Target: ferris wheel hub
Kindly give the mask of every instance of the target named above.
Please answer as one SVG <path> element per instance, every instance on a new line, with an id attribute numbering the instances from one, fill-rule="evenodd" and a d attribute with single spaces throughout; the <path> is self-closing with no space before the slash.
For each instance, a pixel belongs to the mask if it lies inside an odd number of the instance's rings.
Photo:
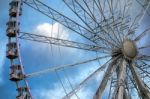
<path id="1" fill-rule="evenodd" d="M 125 40 L 124 41 L 122 46 L 122 50 L 123 54 L 125 57 L 126 58 L 129 60 L 130 60 L 134 59 L 137 55 L 137 48 L 135 44 L 132 40 L 127 39 Z"/>

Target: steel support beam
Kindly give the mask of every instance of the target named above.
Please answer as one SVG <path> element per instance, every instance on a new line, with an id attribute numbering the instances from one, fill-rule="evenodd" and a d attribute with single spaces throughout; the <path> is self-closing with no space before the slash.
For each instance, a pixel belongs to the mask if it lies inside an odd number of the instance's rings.
<path id="1" fill-rule="evenodd" d="M 66 40 L 58 38 L 51 37 L 40 35 L 28 33 L 22 32 L 20 32 L 20 34 L 19 38 L 22 39 L 33 41 L 44 43 L 52 44 L 61 46 L 74 48 L 81 49 L 89 51 L 91 51 L 104 52 L 104 50 L 110 51 L 111 49 L 104 47 L 102 47 L 95 45 L 86 44 L 73 41 Z"/>
<path id="2" fill-rule="evenodd" d="M 144 83 L 138 74 L 137 69 L 136 71 L 136 67 L 134 63 L 133 63 L 131 64 L 130 65 L 131 73 L 132 73 L 134 80 L 136 83 L 136 85 L 138 89 L 139 93 L 142 98 L 143 99 L 150 99 L 150 93 L 148 89 L 145 85 Z"/>
<path id="3" fill-rule="evenodd" d="M 147 29 L 143 31 L 140 35 L 135 38 L 134 41 L 136 41 L 136 42 L 143 38 L 144 36 L 150 32 L 150 28 L 147 28 Z"/>
<path id="4" fill-rule="evenodd" d="M 75 93 L 80 90 L 82 86 L 88 82 L 90 80 L 96 76 L 100 71 L 104 70 L 107 65 L 112 59 L 111 59 L 106 62 L 100 67 L 92 73 L 86 78 L 75 88 L 73 89 L 75 90 L 73 90 L 67 94 L 67 95 L 62 98 L 64 99 L 68 99 L 69 98 L 70 99 L 74 94 Z"/>
<path id="5" fill-rule="evenodd" d="M 32 77 L 40 75 L 45 73 L 52 72 L 63 69 L 69 67 L 77 66 L 78 65 L 87 63 L 95 61 L 109 57 L 110 56 L 101 56 L 103 57 L 98 57 L 91 59 L 79 62 L 78 62 L 71 64 L 59 66 L 56 66 L 50 67 L 46 69 L 36 72 L 31 73 L 26 75 L 26 77 Z M 101 66 L 101 68 L 103 67 L 105 66 Z"/>
<path id="6" fill-rule="evenodd" d="M 118 65 L 114 65 L 117 63 L 117 58 L 113 60 L 109 65 L 105 73 L 100 85 L 95 94 L 93 98 L 94 99 L 101 99 L 102 95 L 104 91 L 108 81 L 113 72 L 113 71 L 116 67 Z"/>
<path id="7" fill-rule="evenodd" d="M 118 89 L 117 98 L 115 99 L 124 99 L 125 91 L 125 84 L 126 70 L 126 62 L 127 61 L 123 60 L 122 65 L 120 67 L 119 77 L 118 82 Z"/>

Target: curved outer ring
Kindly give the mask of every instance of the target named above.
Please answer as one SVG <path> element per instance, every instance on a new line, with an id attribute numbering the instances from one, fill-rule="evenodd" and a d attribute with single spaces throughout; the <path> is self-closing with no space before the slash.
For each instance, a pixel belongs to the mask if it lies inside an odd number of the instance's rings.
<path id="1" fill-rule="evenodd" d="M 22 62 L 20 49 L 19 36 L 19 31 L 16 31 L 16 42 L 17 46 L 18 58 L 21 68 L 21 72 L 24 74 L 25 74 Z M 16 19 L 16 28 L 15 26 L 16 30 L 19 26 L 18 24 L 19 22 L 19 18 L 20 14 L 19 16 L 21 6 L 23 2 L 24 1 L 20 0 L 20 3 L 19 1 L 17 10 Z M 29 86 L 27 81 L 24 77 L 23 80 L 24 81 L 29 93 L 31 97 L 31 99 L 33 99 L 31 94 Z M 17 82 L 15 83 L 17 84 Z M 18 86 L 19 85 L 17 85 L 17 86 Z"/>

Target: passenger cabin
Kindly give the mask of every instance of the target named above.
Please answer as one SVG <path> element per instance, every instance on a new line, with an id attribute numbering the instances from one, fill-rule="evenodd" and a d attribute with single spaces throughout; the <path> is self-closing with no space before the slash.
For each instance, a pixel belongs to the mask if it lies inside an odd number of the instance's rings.
<path id="1" fill-rule="evenodd" d="M 17 46 L 18 45 L 14 42 L 11 42 L 7 44 L 7 46 L 6 57 L 9 59 L 14 59 L 18 57 Z"/>
<path id="2" fill-rule="evenodd" d="M 21 3 L 21 0 L 13 0 L 9 5 L 11 6 L 9 10 L 9 16 L 12 17 L 16 17 L 17 15 L 18 9 L 18 5 L 20 1 Z M 22 9 L 20 8 L 19 16 L 20 15 L 22 14 Z"/>
<path id="3" fill-rule="evenodd" d="M 23 79 L 24 77 L 24 75 L 21 70 L 21 66 L 19 65 L 12 65 L 10 68 L 10 80 L 13 81 L 19 81 Z"/>
<path id="4" fill-rule="evenodd" d="M 29 94 L 28 88 L 26 87 L 20 87 L 16 90 L 18 91 L 18 96 L 15 98 L 20 99 L 31 99 L 31 98 Z"/>
<path id="5" fill-rule="evenodd" d="M 16 19 L 11 18 L 7 23 L 7 27 L 8 25 L 6 32 L 8 34 L 5 34 L 9 37 L 15 37 L 17 32 L 18 32 L 19 29 L 16 27 Z"/>

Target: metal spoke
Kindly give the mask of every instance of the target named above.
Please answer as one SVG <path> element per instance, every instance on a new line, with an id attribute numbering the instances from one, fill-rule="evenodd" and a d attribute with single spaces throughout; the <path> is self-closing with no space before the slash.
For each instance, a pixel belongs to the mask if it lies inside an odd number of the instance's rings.
<path id="1" fill-rule="evenodd" d="M 67 79 L 67 81 L 68 81 L 70 86 L 72 90 L 74 90 L 73 85 L 72 85 L 67 73 L 64 68 L 63 71 Z M 76 92 L 74 93 L 77 98 L 78 99 L 80 99 Z M 67 94 L 66 96 L 68 97 Z"/>
<path id="2" fill-rule="evenodd" d="M 111 77 L 110 84 L 109 92 L 108 99 L 112 99 L 110 98 L 111 96 L 112 87 L 113 81 L 113 77 Z"/>
<path id="3" fill-rule="evenodd" d="M 92 29 L 91 25 L 90 27 L 89 25 L 90 24 L 85 21 L 86 18 L 83 18 L 87 16 L 84 15 L 85 13 L 90 16 L 86 10 L 84 8 L 83 10 L 83 6 L 82 8 L 77 1 L 78 0 L 63 0 L 64 2 L 68 7 L 69 8 L 75 13 L 78 18 L 79 16 L 79 20 L 80 18 L 82 22 L 89 28 L 90 28 L 91 31 Z M 89 17 L 88 19 L 90 20 Z M 93 20 L 92 19 L 92 21 L 93 21 Z"/>
<path id="4" fill-rule="evenodd" d="M 113 9 L 112 0 L 106 0 L 108 4 L 110 12 L 112 15 L 114 25 L 115 24 L 117 23 L 115 21 Z M 117 28 L 117 32 L 115 32 L 115 28 L 108 27 L 111 28 L 113 34 L 115 38 L 113 39 L 115 39 L 120 43 L 121 42 L 118 38 L 116 33 L 118 32 L 118 26 Z M 110 2 L 109 3 L 109 1 L 110 1 Z M 116 26 L 117 26 L 117 25 L 116 24 Z"/>
<path id="5" fill-rule="evenodd" d="M 150 14 L 147 9 L 146 10 L 144 4 L 143 6 L 142 3 L 138 0 L 136 0 L 136 1 L 141 7 L 147 11 L 146 12 L 150 17 Z"/>
<path id="6" fill-rule="evenodd" d="M 33 41 L 44 43 L 52 44 L 56 45 L 60 45 L 61 46 L 74 48 L 81 49 L 89 51 L 94 51 L 101 52 L 105 53 L 104 52 L 103 50 L 107 50 L 106 54 L 107 53 L 109 53 L 107 52 L 111 50 L 111 49 L 103 47 L 102 47 L 95 45 L 91 45 L 77 42 L 73 41 L 66 40 L 58 38 L 51 37 L 40 35 L 30 33 L 20 32 L 20 34 L 19 38 L 22 39 Z"/>
<path id="7" fill-rule="evenodd" d="M 149 61 L 150 60 L 150 56 L 146 55 L 142 55 L 142 54 L 138 56 L 137 59 L 140 60 L 145 60 Z"/>
<path id="8" fill-rule="evenodd" d="M 49 68 L 36 72 L 32 73 L 26 75 L 26 77 L 32 77 L 40 75 L 45 73 L 52 72 L 56 70 L 61 70 L 61 69 L 75 66 L 82 64 L 88 63 L 94 61 L 98 61 L 96 60 L 103 59 L 111 56 L 101 56 L 103 57 L 98 57 L 84 61 L 78 62 L 71 64 L 59 66 L 53 66 Z"/>
<path id="9" fill-rule="evenodd" d="M 135 81 L 137 86 L 138 86 L 138 89 L 142 98 L 143 99 L 150 99 L 150 93 L 146 86 L 145 87 L 144 83 L 140 77 L 137 72 L 136 67 L 134 63 L 130 64 L 130 69 L 133 76 L 134 80 Z"/>
<path id="10" fill-rule="evenodd" d="M 134 33 L 133 30 L 136 29 L 139 24 L 143 18 L 145 14 L 145 13 L 148 8 L 150 4 L 150 0 L 146 0 L 142 1 L 145 3 L 143 5 L 145 9 L 140 10 L 140 13 L 135 17 L 128 30 L 126 34 L 126 37 Z"/>
<path id="11" fill-rule="evenodd" d="M 116 24 L 114 21 L 114 16 L 112 14 L 113 22 L 111 24 L 107 22 L 109 21 L 106 20 L 106 18 L 103 11 L 102 10 L 101 4 L 99 0 L 98 3 L 99 1 L 99 7 L 98 4 L 96 1 L 97 0 L 94 0 L 95 3 L 98 8 L 100 13 L 104 19 L 104 22 L 107 24 L 105 25 L 107 28 L 106 30 L 104 26 L 100 26 L 104 31 L 105 29 L 105 35 L 106 33 L 108 37 L 109 36 L 112 41 L 113 42 L 117 44 L 118 46 L 118 43 L 115 39 L 114 37 L 113 39 L 109 32 L 113 31 L 114 36 L 116 37 L 115 33 L 114 35 L 114 30 L 112 28 L 114 24 Z M 110 27 L 110 29 L 112 30 L 108 31 Z M 98 39 L 100 38 L 96 38 L 96 40 Z M 112 26 L 109 25 L 113 24 L 112 25 Z M 115 21 L 117 21 L 116 19 Z M 99 26 L 99 25 L 98 24 L 98 26 Z"/>
<path id="12" fill-rule="evenodd" d="M 144 45 L 146 46 L 142 46 L 138 48 L 139 50 L 142 49 L 150 48 L 150 45 Z"/>
<path id="13" fill-rule="evenodd" d="M 144 61 L 142 60 L 139 61 L 143 63 L 143 65 L 147 65 L 145 66 L 150 67 L 150 65 Z"/>
<path id="14" fill-rule="evenodd" d="M 107 21 L 103 11 L 102 10 L 101 4 L 99 0 L 98 2 L 99 2 L 99 6 L 98 3 L 96 1 L 97 0 L 94 0 L 95 3 L 99 10 L 99 11 L 103 18 L 105 23 L 107 24 L 104 26 L 106 27 L 102 26 L 103 30 L 107 31 L 105 32 L 110 38 L 114 43 L 117 43 L 114 39 L 113 37 L 112 39 L 112 35 L 111 37 L 109 32 L 112 31 L 113 31 L 114 34 L 114 32 L 112 28 L 114 23 L 115 25 L 114 21 L 110 24 L 111 23 L 107 23 L 109 22 Z M 112 18 L 115 18 L 113 16 L 112 14 Z M 110 27 L 110 29 L 112 30 L 108 31 Z M 109 25 L 113 24 L 112 25 L 112 26 Z M 104 28 L 107 27 L 107 29 Z M 116 19 L 115 21 L 117 21 Z M 99 25 L 98 24 L 98 26 L 99 26 Z M 98 39 L 98 38 L 97 37 L 97 39 Z"/>
<path id="15" fill-rule="evenodd" d="M 134 87 L 137 91 L 139 96 L 140 96 L 140 93 L 137 86 L 136 85 L 134 80 L 133 79 L 133 75 L 131 78 L 131 75 L 127 74 L 131 82 L 134 86 Z M 142 98 L 140 97 L 139 97 L 140 99 Z"/>
<path id="16" fill-rule="evenodd" d="M 130 71 L 129 70 L 128 64 L 127 63 L 126 72 L 126 78 L 125 82 L 127 93 L 128 97 L 127 95 L 128 98 L 126 99 L 132 99 L 131 94 L 132 94 L 131 87 L 131 81 L 128 79 L 130 79 L 128 75 L 129 75 Z"/>
<path id="17" fill-rule="evenodd" d="M 67 95 L 67 90 L 66 90 L 64 85 L 62 81 L 60 76 L 59 75 L 55 69 L 55 71 L 56 75 L 59 80 L 60 83 L 66 95 Z M 67 99 L 69 99 L 68 96 Z"/>
<path id="18" fill-rule="evenodd" d="M 129 92 L 129 87 L 130 89 L 129 85 L 130 85 L 128 81 L 130 80 L 128 79 L 126 79 L 125 84 L 125 99 L 132 99 L 131 96 L 131 92 Z M 127 91 L 126 92 L 126 90 L 127 90 Z"/>
<path id="19" fill-rule="evenodd" d="M 138 68 L 143 72 L 147 75 L 146 76 L 150 78 L 150 73 L 142 68 L 140 67 L 142 66 L 135 66 Z"/>
<path id="20" fill-rule="evenodd" d="M 113 92 L 112 97 L 111 99 L 116 99 L 116 95 L 118 90 L 118 86 L 116 86 Z"/>
<path id="21" fill-rule="evenodd" d="M 94 99 L 100 99 L 102 96 L 104 90 L 111 75 L 112 75 L 113 71 L 116 67 L 118 65 L 114 65 L 117 63 L 117 58 L 113 60 L 112 61 L 109 65 L 105 73 L 100 85 L 97 90 L 93 98 Z"/>
<path id="22" fill-rule="evenodd" d="M 119 87 L 118 88 L 117 99 L 124 99 L 125 89 L 125 84 L 126 70 L 126 64 L 127 64 L 125 60 L 124 59 L 120 68 L 120 71 L 118 79 L 118 85 Z"/>
<path id="23" fill-rule="evenodd" d="M 73 90 L 66 95 L 68 96 L 64 96 L 64 98 L 62 99 L 68 99 L 65 97 L 69 96 L 70 99 L 74 94 L 75 93 L 80 90 L 82 86 L 88 82 L 90 80 L 96 76 L 97 76 L 100 71 L 104 70 L 107 65 L 112 59 L 111 59 L 109 60 L 105 63 L 92 73 L 86 78 L 75 88 L 73 89 L 75 90 Z"/>
<path id="24" fill-rule="evenodd" d="M 83 2 L 87 8 L 87 9 L 93 18 L 96 19 L 96 18 L 92 12 L 88 4 L 89 3 L 85 1 L 87 0 L 83 0 Z M 94 2 L 92 0 L 88 2 Z"/>
<path id="25" fill-rule="evenodd" d="M 136 42 L 142 39 L 146 34 L 150 32 L 150 28 L 147 29 L 134 39 L 135 42 L 136 40 Z"/>
<path id="26" fill-rule="evenodd" d="M 129 26 L 130 20 L 130 15 L 129 11 L 131 10 L 132 0 L 124 0 L 124 7 L 121 6 L 122 0 L 120 0 L 118 1 L 119 5 L 118 4 L 119 8 L 117 9 L 120 9 L 120 13 L 119 16 L 121 13 L 121 23 L 119 24 L 121 24 L 118 31 L 118 34 L 121 40 L 122 42 L 125 36 L 124 32 L 125 34 L 125 30 L 126 32 Z"/>

